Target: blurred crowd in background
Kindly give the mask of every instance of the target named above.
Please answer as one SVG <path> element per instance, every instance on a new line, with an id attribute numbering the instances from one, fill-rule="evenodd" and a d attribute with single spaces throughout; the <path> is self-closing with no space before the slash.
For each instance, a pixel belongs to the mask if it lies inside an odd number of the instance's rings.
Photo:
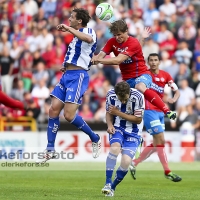
<path id="1" fill-rule="evenodd" d="M 129 34 L 135 37 L 139 37 L 144 29 L 144 27 L 151 27 L 151 36 L 145 42 L 143 49 L 145 60 L 150 53 L 159 53 L 161 60 L 160 69 L 167 71 L 172 77 L 180 89 L 181 97 L 174 106 L 169 105 L 172 109 L 178 111 L 178 122 L 190 121 L 197 129 L 200 113 L 200 17 L 198 10 L 200 4 L 198 0 L 107 0 L 109 1 L 88 0 L 0 0 L 0 58 L 2 90 L 12 97 L 21 101 L 25 101 L 30 105 L 27 111 L 12 110 L 1 105 L 1 115 L 9 117 L 24 116 L 31 116 L 41 123 L 47 120 L 48 116 L 48 110 L 51 102 L 49 95 L 53 88 L 59 81 L 62 74 L 59 70 L 62 66 L 62 64 L 68 46 L 73 37 L 70 33 L 62 33 L 56 30 L 56 26 L 61 23 L 69 24 L 68 19 L 73 8 L 84 8 L 88 10 L 92 18 L 87 26 L 92 28 L 96 31 L 98 39 L 96 54 L 99 52 L 106 42 L 112 36 L 108 28 L 110 22 L 104 22 L 98 19 L 95 15 L 95 7 L 101 2 L 108 2 L 114 7 L 114 16 L 111 20 L 123 19 L 127 22 L 129 29 Z M 89 88 L 83 99 L 83 103 L 78 113 L 87 121 L 104 121 L 105 115 L 105 98 L 107 91 L 115 85 L 121 78 L 120 71 L 118 66 L 106 66 L 99 65 L 91 67 L 89 71 L 90 77 Z M 172 95 L 171 90 L 166 86 L 164 101 Z M 173 122 L 172 127 L 178 125 Z"/>

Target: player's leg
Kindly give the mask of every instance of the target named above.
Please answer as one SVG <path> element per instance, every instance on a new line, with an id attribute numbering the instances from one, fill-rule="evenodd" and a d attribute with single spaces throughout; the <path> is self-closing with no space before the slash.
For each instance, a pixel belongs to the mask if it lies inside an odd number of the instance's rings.
<path id="1" fill-rule="evenodd" d="M 149 144 L 151 145 L 146 146 L 140 155 L 139 158 L 134 159 L 132 162 L 130 167 L 129 167 L 131 174 L 134 180 L 135 178 L 136 180 L 136 168 L 138 164 L 145 160 L 152 154 L 155 152 L 156 152 L 156 148 L 155 148 L 153 143 Z M 153 132 L 153 126 L 156 125 L 156 122 L 159 121 L 159 116 L 157 112 L 155 111 L 149 110 L 145 110 L 143 119 L 145 127 L 148 133 L 152 134 Z"/>
<path id="2" fill-rule="evenodd" d="M 130 165 L 133 158 L 140 144 L 140 136 L 136 136 L 134 137 L 130 134 L 124 134 L 124 139 L 122 149 L 122 156 L 120 165 L 116 172 L 116 175 L 114 180 L 111 186 L 111 195 L 114 196 L 114 192 L 116 188 L 116 187 L 124 178 L 128 172 L 129 165 Z"/>
<path id="3" fill-rule="evenodd" d="M 65 94 L 66 93 L 65 90 L 62 85 L 58 84 L 57 84 L 51 94 L 52 99 L 51 106 L 49 110 L 49 116 L 47 130 L 47 137 L 48 143 L 43 155 L 38 157 L 38 159 L 36 162 L 37 164 L 41 164 L 46 162 L 48 160 L 55 158 L 56 156 L 55 148 L 54 148 L 56 136 L 60 126 L 59 115 L 64 106 Z"/>
<path id="4" fill-rule="evenodd" d="M 12 108 L 21 109 L 21 110 L 26 109 L 26 105 L 22 102 L 14 99 L 5 94 L 4 92 L 0 91 L 0 103 L 3 104 L 8 107 Z"/>
<path id="5" fill-rule="evenodd" d="M 123 136 L 120 132 L 116 130 L 117 131 L 113 134 L 110 134 L 109 136 L 110 148 L 106 161 L 106 179 L 105 184 L 101 191 L 102 191 L 103 194 L 109 194 L 111 190 L 112 178 L 113 172 L 116 165 L 117 159 L 117 157 L 121 151 L 121 148 L 123 140 Z"/>
<path id="6" fill-rule="evenodd" d="M 157 93 L 152 90 L 148 89 L 150 88 L 152 83 L 152 79 L 150 75 L 146 74 L 144 74 L 139 77 L 135 79 L 135 88 L 137 89 L 144 94 L 145 99 L 149 101 L 152 104 L 160 109 L 166 114 L 168 118 L 172 119 L 176 119 L 176 113 L 170 110 L 165 104 Z"/>
<path id="7" fill-rule="evenodd" d="M 89 81 L 89 77 L 86 71 L 84 70 L 68 70 L 65 74 L 64 83 L 65 81 L 66 94 L 65 98 L 64 115 L 65 119 L 72 124 L 85 133 L 89 136 L 92 142 L 93 153 L 93 157 L 96 158 L 98 157 L 101 151 L 101 139 L 99 135 L 94 133 L 92 130 L 88 125 L 82 118 L 82 117 L 77 114 L 77 111 L 79 106 L 82 102 L 82 98 L 84 94 L 88 87 Z"/>
<path id="8" fill-rule="evenodd" d="M 154 145 L 156 148 L 159 159 L 163 167 L 164 171 L 165 177 L 175 182 L 178 182 L 182 180 L 182 178 L 175 174 L 171 172 L 170 168 L 169 168 L 166 154 L 164 149 L 165 145 L 164 132 L 164 127 L 163 130 L 158 128 L 159 130 L 157 134 L 153 134 L 153 141 Z M 160 115 L 160 121 L 163 128 L 164 126 L 164 117 L 161 112 Z"/>

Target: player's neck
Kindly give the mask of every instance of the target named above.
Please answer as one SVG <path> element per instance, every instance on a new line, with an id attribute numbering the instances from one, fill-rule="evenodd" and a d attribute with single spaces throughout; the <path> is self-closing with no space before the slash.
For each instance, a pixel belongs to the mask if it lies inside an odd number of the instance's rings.
<path id="1" fill-rule="evenodd" d="M 154 69 L 156 70 L 150 69 L 150 71 L 154 74 L 159 74 L 159 69 Z"/>

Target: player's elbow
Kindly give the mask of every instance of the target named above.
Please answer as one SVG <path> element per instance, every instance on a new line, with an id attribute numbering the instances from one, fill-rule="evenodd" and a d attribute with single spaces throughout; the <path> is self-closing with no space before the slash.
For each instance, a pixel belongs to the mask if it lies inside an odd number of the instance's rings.
<path id="1" fill-rule="evenodd" d="M 93 38 L 91 37 L 87 37 L 86 40 L 87 43 L 93 43 Z"/>

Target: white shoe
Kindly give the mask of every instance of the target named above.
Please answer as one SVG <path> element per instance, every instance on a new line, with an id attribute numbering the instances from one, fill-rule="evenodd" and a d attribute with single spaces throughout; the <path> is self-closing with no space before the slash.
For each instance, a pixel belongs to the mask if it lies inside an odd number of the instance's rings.
<path id="1" fill-rule="evenodd" d="M 114 190 L 112 188 L 109 193 L 104 196 L 107 197 L 113 197 L 114 195 Z"/>
<path id="2" fill-rule="evenodd" d="M 102 194 L 106 194 L 110 193 L 111 189 L 111 184 L 106 184 L 102 189 L 102 191 L 101 189 Z"/>
<path id="3" fill-rule="evenodd" d="M 37 158 L 39 159 L 35 161 L 37 162 L 34 163 L 39 164 L 43 164 L 49 160 L 52 159 L 54 159 L 58 156 L 54 154 L 56 154 L 56 152 L 54 151 L 50 151 L 44 150 L 43 155 Z"/>
<path id="4" fill-rule="evenodd" d="M 92 142 L 92 150 L 93 158 L 95 158 L 99 157 L 99 156 L 101 152 L 101 139 L 100 135 L 97 134 L 99 137 L 100 138 L 98 142 Z"/>

